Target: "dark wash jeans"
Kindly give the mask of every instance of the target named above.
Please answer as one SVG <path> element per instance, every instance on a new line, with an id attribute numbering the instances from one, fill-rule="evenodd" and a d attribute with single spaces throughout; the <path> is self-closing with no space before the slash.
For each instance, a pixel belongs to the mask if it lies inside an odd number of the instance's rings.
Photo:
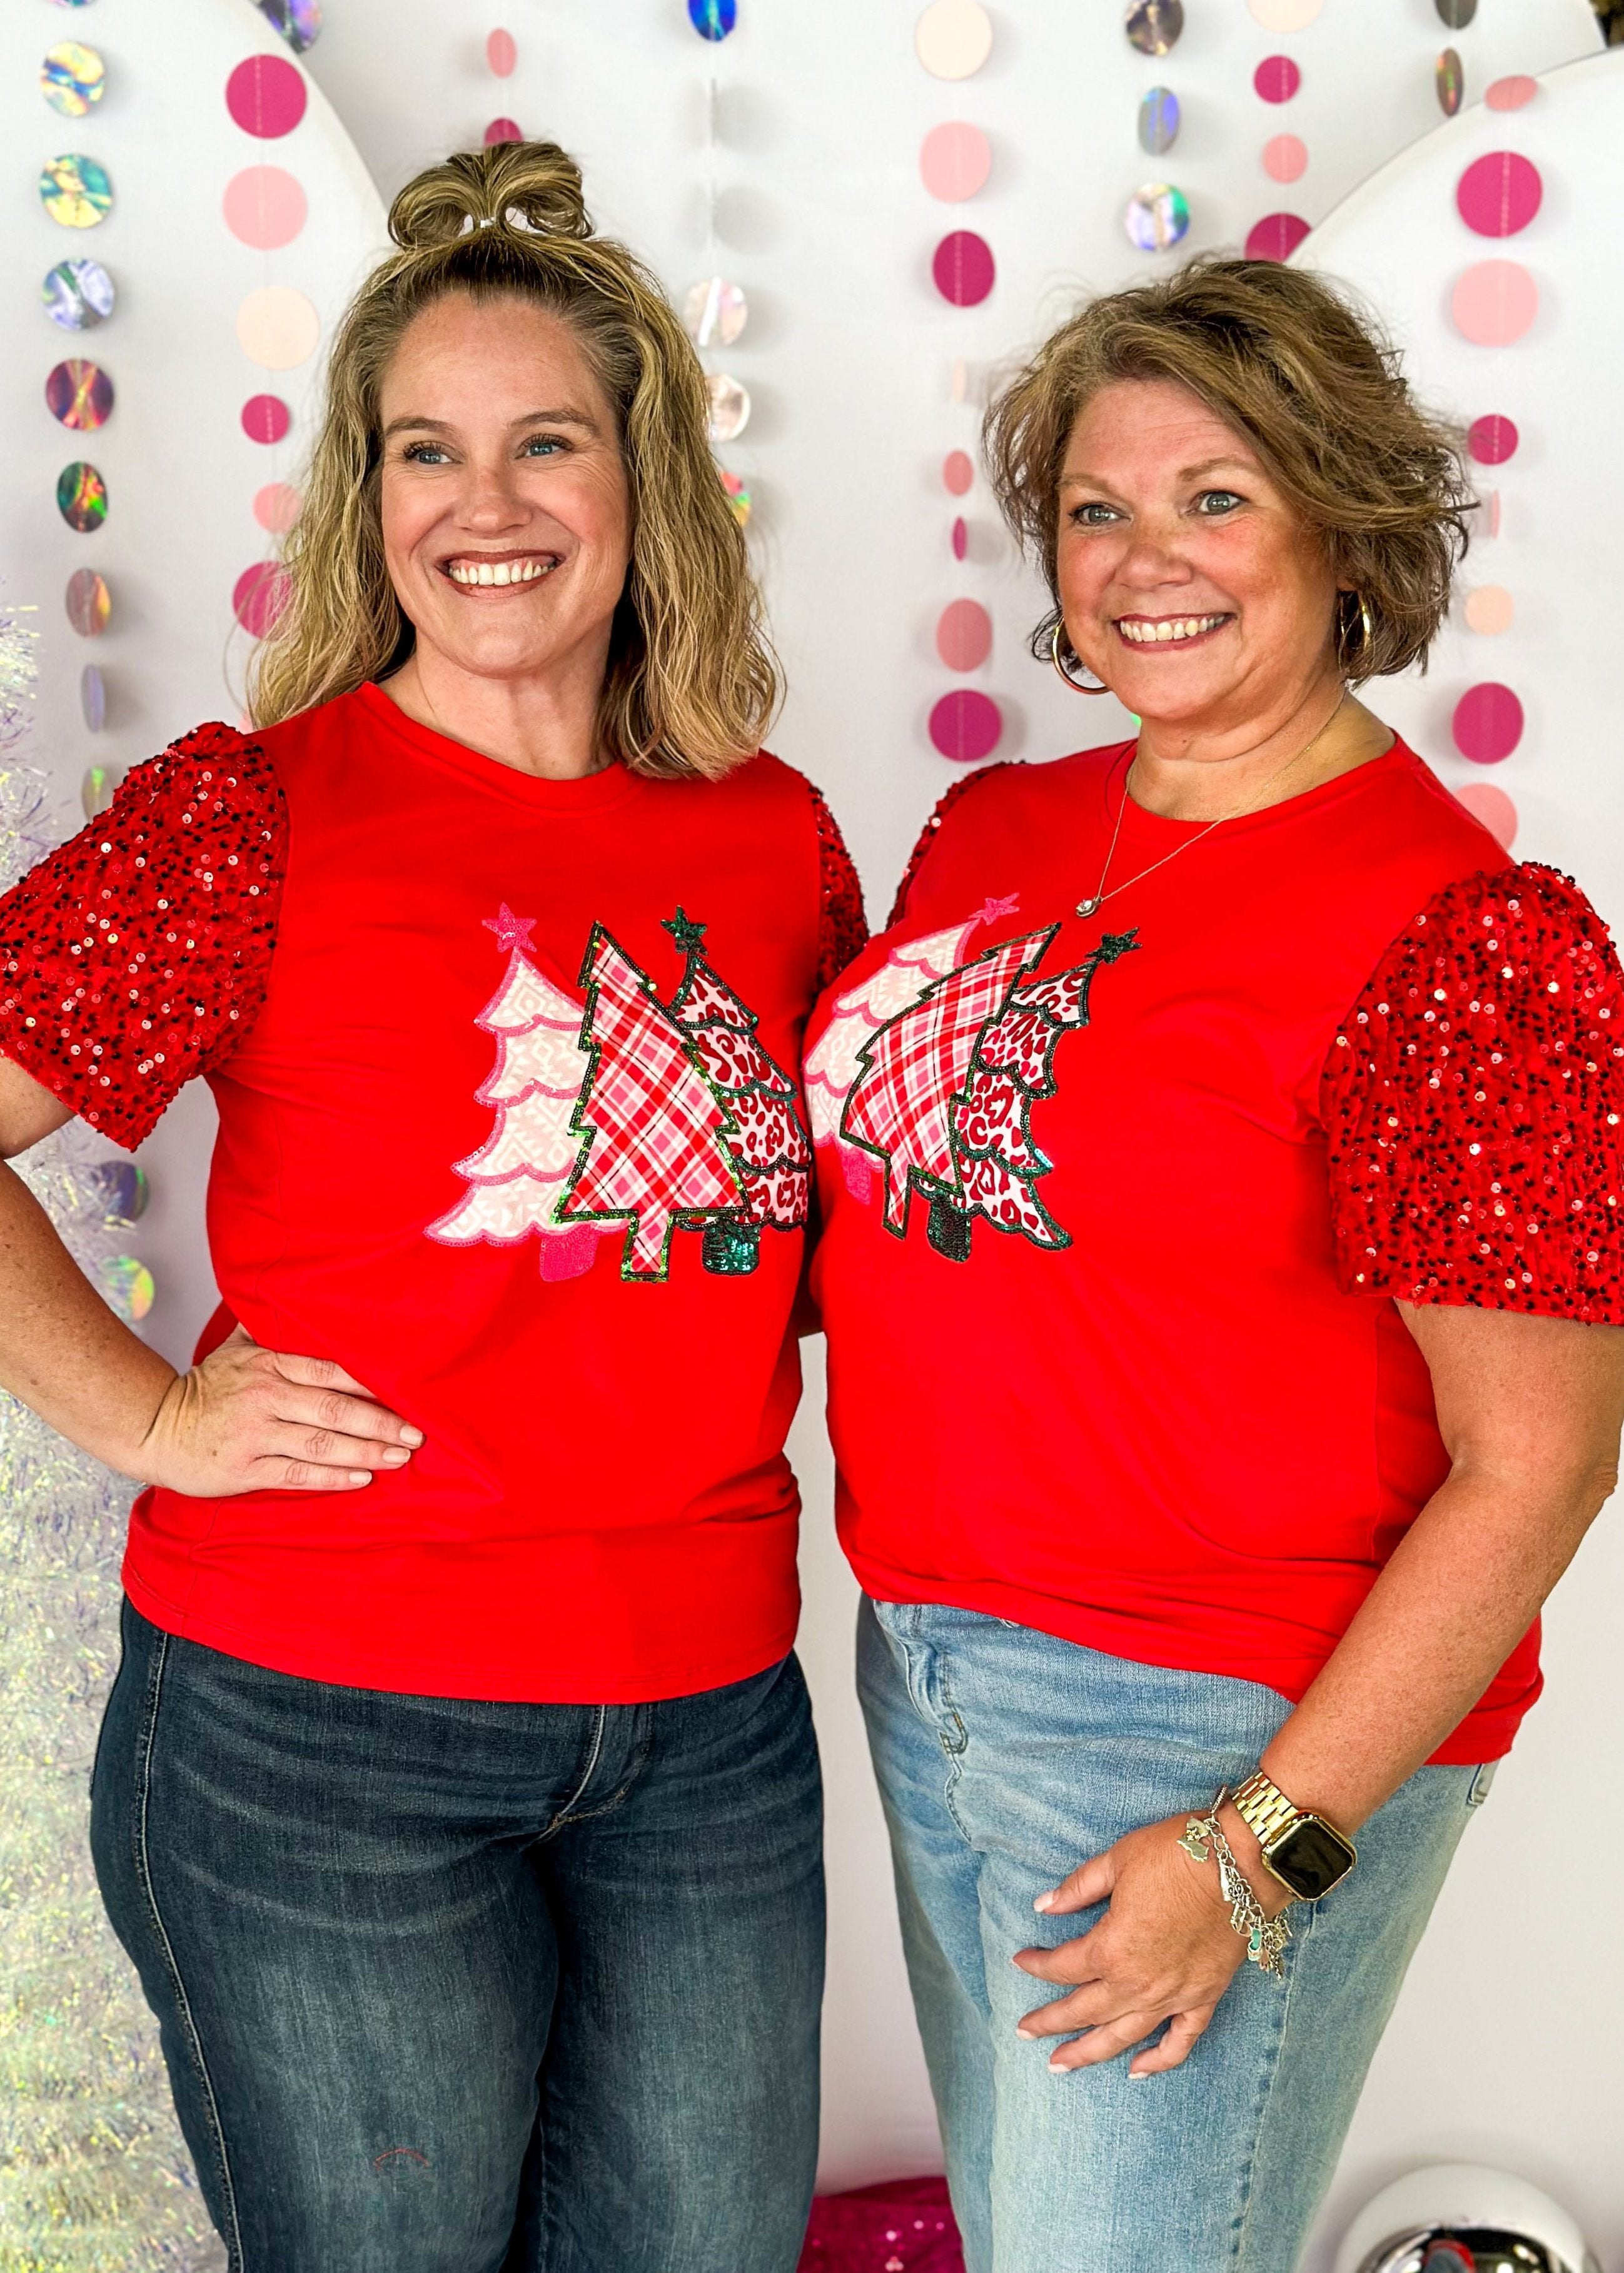
<path id="1" fill-rule="evenodd" d="M 793 1657 L 753 1679 L 673 1701 L 618 1707 L 483 1704 L 360 1691 L 273 1673 L 161 1632 L 125 1604 L 124 1659 L 103 1726 L 94 1780 L 93 1844 L 102 1896 L 159 2021 L 177 2110 L 234 2273 L 790 2273 L 803 2238 L 814 2175 L 823 1934 L 819 1770 L 805 1686 Z"/>

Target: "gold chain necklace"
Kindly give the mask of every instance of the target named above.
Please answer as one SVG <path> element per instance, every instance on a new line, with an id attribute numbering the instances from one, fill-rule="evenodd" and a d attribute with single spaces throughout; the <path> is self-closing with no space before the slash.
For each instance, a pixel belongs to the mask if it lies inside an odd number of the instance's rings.
<path id="1" fill-rule="evenodd" d="M 1345 694 L 1311 740 L 1281 768 L 1268 776 L 1252 799 L 1229 814 L 1222 815 L 1135 874 L 1107 890 L 1106 881 L 1116 851 L 1129 798 L 1129 783 L 1139 753 L 1137 746 L 1124 779 L 1123 795 L 1110 843 L 1095 893 L 1077 904 L 1076 913 L 1084 919 L 1092 917 L 1108 898 L 1117 896 L 1203 841 L 1218 827 L 1244 816 L 1259 805 L 1270 788 L 1312 752 L 1342 710 L 1346 700 Z"/>

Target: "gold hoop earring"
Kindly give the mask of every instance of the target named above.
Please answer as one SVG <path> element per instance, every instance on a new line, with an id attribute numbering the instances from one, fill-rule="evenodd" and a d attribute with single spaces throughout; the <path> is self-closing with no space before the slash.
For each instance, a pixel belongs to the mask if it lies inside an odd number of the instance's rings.
<path id="1" fill-rule="evenodd" d="M 1049 653 L 1052 666 L 1066 686 L 1073 692 L 1091 695 L 1104 694 L 1110 691 L 1106 682 L 1091 673 L 1086 680 L 1074 678 L 1061 661 L 1059 644 L 1064 626 L 1063 621 L 1057 619 L 1051 629 Z"/>
<path id="2" fill-rule="evenodd" d="M 1350 667 L 1365 661 L 1374 645 L 1374 626 L 1368 602 L 1363 594 L 1350 593 L 1346 596 L 1357 601 L 1360 630 L 1359 645 L 1350 655 L 1347 649 L 1347 632 L 1350 626 L 1345 620 L 1339 628 L 1339 658 L 1343 673 L 1347 674 Z"/>

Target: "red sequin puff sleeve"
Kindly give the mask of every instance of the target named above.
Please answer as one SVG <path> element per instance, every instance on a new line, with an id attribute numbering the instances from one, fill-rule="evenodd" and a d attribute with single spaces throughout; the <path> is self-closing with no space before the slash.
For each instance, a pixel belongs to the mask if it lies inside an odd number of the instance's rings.
<path id="1" fill-rule="evenodd" d="M 817 985 L 820 992 L 846 969 L 867 942 L 868 934 L 861 883 L 835 818 L 817 788 L 808 784 L 819 842 L 821 902 Z"/>
<path id="2" fill-rule="evenodd" d="M 225 1061 L 246 1033 L 263 1002 L 286 853 L 283 799 L 268 759 L 241 735 L 217 723 L 197 729 L 160 757 L 132 770 L 108 811 L 37 866 L 0 902 L 0 1050 L 99 1131 L 129 1149 L 144 1140 L 184 1083 Z"/>
<path id="3" fill-rule="evenodd" d="M 936 842 L 945 819 L 972 787 L 995 772 L 1007 769 L 1007 761 L 1000 761 L 962 776 L 941 798 L 921 829 L 898 884 L 887 922 L 888 929 L 903 917 L 914 881 Z"/>
<path id="4" fill-rule="evenodd" d="M 1620 1164 L 1620 1114 L 1624 1113 L 1624 979 L 1609 934 L 1583 894 L 1551 869 L 1525 864 L 1451 884 L 1388 949 L 1332 1046 L 1321 1082 L 1339 1281 L 1345 1291 L 1524 1311 L 1586 1322 L 1624 1324 L 1624 1175 Z"/>

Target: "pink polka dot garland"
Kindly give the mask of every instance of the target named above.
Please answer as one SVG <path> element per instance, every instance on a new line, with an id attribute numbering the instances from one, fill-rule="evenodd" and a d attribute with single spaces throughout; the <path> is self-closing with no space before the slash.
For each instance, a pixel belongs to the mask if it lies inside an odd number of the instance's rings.
<path id="1" fill-rule="evenodd" d="M 238 172 L 227 185 L 222 207 L 228 228 L 238 242 L 256 250 L 267 251 L 283 247 L 298 236 L 305 224 L 308 211 L 305 193 L 297 179 L 281 168 L 256 165 Z"/>
<path id="2" fill-rule="evenodd" d="M 1484 98 L 1486 109 L 1501 113 L 1520 109 L 1532 101 L 1538 91 L 1538 83 L 1533 78 L 1524 75 L 1510 75 L 1496 80 L 1488 86 Z"/>
<path id="3" fill-rule="evenodd" d="M 952 231 L 938 244 L 932 262 L 933 279 L 943 297 L 956 307 L 976 306 L 984 302 L 992 291 L 996 279 L 996 267 L 991 250 L 983 238 L 970 230 Z"/>
<path id="4" fill-rule="evenodd" d="M 1467 690 L 1456 705 L 1452 720 L 1453 738 L 1461 755 L 1476 763 L 1487 765 L 1502 761 L 1515 750 L 1523 734 L 1524 715 L 1519 698 L 1511 688 L 1497 682 L 1480 682 Z"/>
<path id="5" fill-rule="evenodd" d="M 1467 167 L 1457 184 L 1456 202 L 1462 221 L 1479 236 L 1502 238 L 1522 232 L 1538 214 L 1544 192 L 1539 170 L 1522 154 L 1500 150 L 1483 155 Z"/>
<path id="6" fill-rule="evenodd" d="M 1306 169 L 1308 156 L 1306 146 L 1299 138 L 1289 134 L 1282 134 L 1271 139 L 1262 152 L 1262 167 L 1271 179 L 1284 184 L 1298 180 Z"/>
<path id="7" fill-rule="evenodd" d="M 1492 466 L 1507 462 L 1515 454 L 1520 439 L 1518 429 L 1510 419 L 1499 414 L 1482 416 L 1472 422 L 1468 431 L 1467 440 L 1469 454 L 1476 463 Z"/>
<path id="8" fill-rule="evenodd" d="M 255 495 L 252 506 L 255 519 L 261 527 L 273 534 L 283 534 L 291 529 L 297 519 L 302 505 L 301 492 L 290 484 L 277 482 L 265 485 Z"/>
<path id="9" fill-rule="evenodd" d="M 255 55 L 237 65 L 230 74 L 226 86 L 226 105 L 234 123 L 243 131 L 259 139 L 278 139 L 293 131 L 303 120 L 309 99 L 304 76 L 290 61 L 275 56 Z"/>
<path id="10" fill-rule="evenodd" d="M 951 602 L 939 617 L 936 634 L 936 651 L 947 668 L 962 672 L 979 669 L 987 660 L 992 649 L 993 625 L 987 609 L 974 599 L 960 598 Z"/>
<path id="11" fill-rule="evenodd" d="M 961 562 L 968 556 L 968 532 L 966 519 L 961 515 L 955 517 L 951 526 L 951 550 L 955 559 Z"/>
<path id="12" fill-rule="evenodd" d="M 1526 335 L 1538 316 L 1538 289 L 1530 273 L 1518 263 L 1500 259 L 1476 263 L 1458 278 L 1451 300 L 1452 319 L 1462 335 L 1477 345 L 1504 348 Z"/>
<path id="13" fill-rule="evenodd" d="M 974 196 L 984 187 L 990 175 L 993 154 L 986 134 L 978 127 L 965 122 L 945 122 L 932 128 L 924 138 L 920 158 L 921 176 L 929 193 L 940 201 L 959 202 Z"/>
<path id="14" fill-rule="evenodd" d="M 281 399 L 270 394 L 258 394 L 244 404 L 241 415 L 242 428 L 250 439 L 266 446 L 275 445 L 284 439 L 290 429 L 291 415 L 287 404 Z"/>
<path id="15" fill-rule="evenodd" d="M 966 495 L 973 485 L 974 472 L 973 461 L 964 450 L 954 450 L 948 454 L 943 464 L 943 483 L 951 495 L 959 496 Z"/>
<path id="16" fill-rule="evenodd" d="M 233 590 L 232 605 L 238 623 L 252 638 L 262 639 L 273 629 L 287 604 L 290 586 L 285 570 L 277 563 L 260 560 L 239 575 Z"/>
<path id="17" fill-rule="evenodd" d="M 980 763 L 996 750 L 1004 727 L 998 704 L 978 690 L 958 688 L 940 699 L 930 711 L 929 730 L 932 744 L 939 754 L 955 763 Z"/>
<path id="18" fill-rule="evenodd" d="M 1264 216 L 1248 233 L 1244 250 L 1248 259 L 1284 262 L 1310 233 L 1310 225 L 1298 215 L 1282 212 Z"/>
<path id="19" fill-rule="evenodd" d="M 1301 69 L 1290 56 L 1276 55 L 1267 58 L 1259 64 L 1253 77 L 1254 90 L 1260 99 L 1271 104 L 1282 104 L 1295 98 L 1302 86 Z"/>
<path id="20" fill-rule="evenodd" d="M 489 34 L 486 43 L 486 58 L 488 66 L 492 74 L 500 78 L 507 78 L 512 74 L 516 66 L 517 49 L 513 34 L 505 29 L 498 28 Z"/>
<path id="21" fill-rule="evenodd" d="M 524 139 L 522 130 L 515 121 L 507 117 L 499 117 L 489 124 L 484 131 L 483 141 L 486 147 L 521 141 Z"/>

